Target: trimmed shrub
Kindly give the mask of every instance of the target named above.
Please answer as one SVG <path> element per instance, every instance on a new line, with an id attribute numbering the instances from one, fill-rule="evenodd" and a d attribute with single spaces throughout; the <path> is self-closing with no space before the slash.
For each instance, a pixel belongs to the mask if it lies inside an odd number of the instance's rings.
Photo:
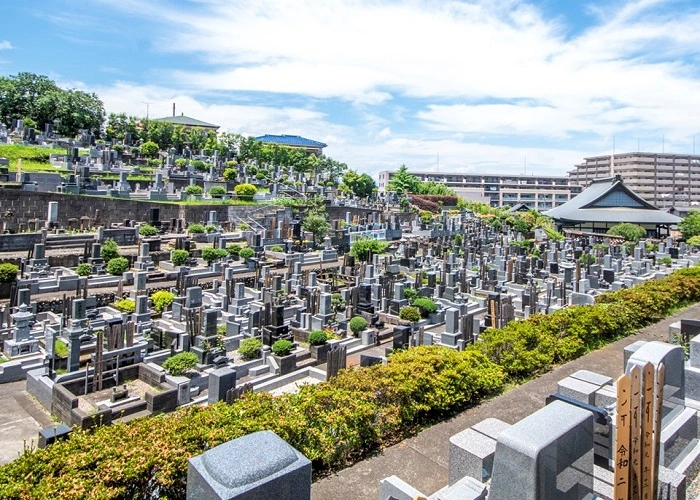
<path id="1" fill-rule="evenodd" d="M 404 306 L 399 312 L 399 317 L 404 320 L 408 321 L 415 322 L 419 321 L 421 317 L 420 311 L 417 307 L 411 306 Z"/>
<path id="2" fill-rule="evenodd" d="M 620 337 L 627 336 L 684 306 L 700 301 L 700 267 L 694 267 L 626 289 L 599 295 L 595 305 L 570 307 L 549 315 L 535 314 L 527 320 L 510 322 L 504 329 L 486 329 L 477 343 L 459 351 L 437 346 L 423 346 L 391 354 L 387 364 L 344 370 L 327 382 L 302 387 L 298 393 L 274 397 L 268 393 L 251 393 L 231 404 L 220 403 L 207 407 L 191 406 L 156 418 L 137 419 L 122 425 L 100 427 L 89 432 L 78 431 L 45 449 L 28 452 L 0 468 L 0 498 L 185 498 L 188 458 L 228 441 L 259 430 L 272 430 L 312 461 L 315 471 L 338 469 L 358 461 L 432 423 L 455 414 L 521 380 L 528 379 L 550 368 L 553 363 L 562 363 Z M 255 342 L 258 355 L 262 343 L 256 339 L 247 339 L 240 344 Z"/>
<path id="3" fill-rule="evenodd" d="M 269 251 L 274 252 L 284 252 L 284 248 L 278 245 L 274 245 L 269 248 Z"/>
<path id="4" fill-rule="evenodd" d="M 86 263 L 80 263 L 76 268 L 75 272 L 80 276 L 89 276 L 92 272 L 92 267 L 90 264 Z"/>
<path id="5" fill-rule="evenodd" d="M 184 265 L 188 262 L 190 255 L 188 251 L 183 249 L 178 249 L 171 252 L 171 259 L 172 263 L 176 266 L 180 266 Z"/>
<path id="6" fill-rule="evenodd" d="M 111 259 L 115 258 L 120 257 L 119 248 L 115 240 L 109 237 L 102 245 L 101 250 L 101 255 L 105 263 L 108 263 Z"/>
<path id="7" fill-rule="evenodd" d="M 196 367 L 199 360 L 196 354 L 192 352 L 181 352 L 174 355 L 165 360 L 162 367 L 167 370 L 172 376 L 179 376 Z"/>
<path id="8" fill-rule="evenodd" d="M 367 262 L 370 260 L 372 255 L 383 253 L 388 245 L 387 241 L 380 241 L 368 238 L 362 238 L 355 240 L 351 247 L 350 254 L 354 256 L 359 260 Z"/>
<path id="9" fill-rule="evenodd" d="M 64 359 L 68 357 L 69 351 L 67 344 L 59 339 L 54 339 L 54 354 L 56 358 L 60 358 Z"/>
<path id="10" fill-rule="evenodd" d="M 696 235 L 689 238 L 688 239 L 686 242 L 688 245 L 696 246 L 700 246 L 700 235 Z"/>
<path id="11" fill-rule="evenodd" d="M 405 299 L 410 303 L 408 304 L 412 304 L 415 299 L 418 295 L 418 291 L 413 288 L 404 288 L 404 295 Z"/>
<path id="12" fill-rule="evenodd" d="M 247 259 L 252 258 L 255 254 L 254 250 L 252 248 L 248 247 L 243 247 L 245 248 L 240 249 L 239 254 L 240 257 L 247 260 Z"/>
<path id="13" fill-rule="evenodd" d="M 149 224 L 144 224 L 139 227 L 139 235 L 148 237 L 157 235 L 158 231 L 155 227 Z"/>
<path id="14" fill-rule="evenodd" d="M 204 227 L 206 233 L 208 234 L 216 232 L 217 228 L 216 226 L 212 224 L 209 224 Z"/>
<path id="15" fill-rule="evenodd" d="M 350 320 L 349 325 L 350 329 L 356 337 L 361 333 L 361 332 L 367 328 L 368 323 L 363 317 L 359 316 L 355 316 Z"/>
<path id="16" fill-rule="evenodd" d="M 230 244 L 226 249 L 230 255 L 239 255 L 239 254 L 241 250 L 241 245 L 237 244 Z"/>
<path id="17" fill-rule="evenodd" d="M 235 180 L 238 174 L 238 170 L 235 168 L 226 168 L 223 173 L 223 178 L 227 180 L 228 181 Z"/>
<path id="18" fill-rule="evenodd" d="M 272 347 L 272 351 L 274 355 L 281 357 L 291 354 L 293 345 L 289 340 L 280 339 L 273 343 Z"/>
<path id="19" fill-rule="evenodd" d="M 214 262 L 228 256 L 228 251 L 225 249 L 207 247 L 207 248 L 202 249 L 202 258 L 206 261 L 209 266 Z"/>
<path id="20" fill-rule="evenodd" d="M 114 308 L 122 312 L 133 313 L 135 309 L 135 302 L 130 299 L 120 299 L 113 303 Z"/>
<path id="21" fill-rule="evenodd" d="M 205 232 L 205 228 L 204 225 L 197 223 L 193 223 L 195 224 L 190 224 L 188 227 L 188 233 L 193 234 L 201 234 Z"/>
<path id="22" fill-rule="evenodd" d="M 315 330 L 310 333 L 308 337 L 309 344 L 312 346 L 317 346 L 326 344 L 328 339 L 326 332 L 322 330 Z"/>
<path id="23" fill-rule="evenodd" d="M 226 190 L 223 186 L 214 186 L 209 190 L 209 194 L 212 196 L 221 196 L 225 195 L 227 191 Z"/>
<path id="24" fill-rule="evenodd" d="M 123 257 L 118 257 L 110 260 L 107 265 L 106 269 L 108 273 L 116 276 L 120 275 L 129 270 L 130 266 L 128 259 Z"/>
<path id="25" fill-rule="evenodd" d="M 186 195 L 202 195 L 203 193 L 203 189 L 201 186 L 193 185 L 188 185 L 185 190 Z"/>
<path id="26" fill-rule="evenodd" d="M 428 298 L 421 297 L 414 299 L 412 305 L 419 309 L 422 317 L 426 317 L 430 314 L 436 312 L 438 308 L 437 304 L 432 300 Z"/>
<path id="27" fill-rule="evenodd" d="M 166 290 L 160 290 L 155 292 L 151 295 L 151 299 L 153 304 L 154 309 L 159 313 L 161 313 L 166 310 L 166 308 L 170 306 L 175 298 L 175 294 Z"/>
<path id="28" fill-rule="evenodd" d="M 256 359 L 261 357 L 261 349 L 263 345 L 259 339 L 255 338 L 248 338 L 240 342 L 238 352 L 245 360 L 249 360 Z"/>
<path id="29" fill-rule="evenodd" d="M 240 198 L 246 200 L 251 200 L 256 193 L 257 189 L 254 185 L 245 183 L 235 185 L 234 189 L 234 193 Z"/>

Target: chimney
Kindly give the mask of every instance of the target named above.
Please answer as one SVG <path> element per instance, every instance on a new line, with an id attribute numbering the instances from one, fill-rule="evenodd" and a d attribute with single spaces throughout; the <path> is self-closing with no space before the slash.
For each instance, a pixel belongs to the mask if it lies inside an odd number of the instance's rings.
<path id="1" fill-rule="evenodd" d="M 177 104 L 173 103 L 173 115 L 171 116 L 175 117 L 176 115 L 176 105 Z"/>

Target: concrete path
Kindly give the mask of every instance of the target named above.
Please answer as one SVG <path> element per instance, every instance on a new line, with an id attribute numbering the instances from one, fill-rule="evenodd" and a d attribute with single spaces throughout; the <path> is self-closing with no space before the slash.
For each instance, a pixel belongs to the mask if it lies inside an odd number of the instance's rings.
<path id="1" fill-rule="evenodd" d="M 4 384 L 0 384 L 0 465 L 10 462 L 15 459 L 23 452 L 25 445 L 36 447 L 38 440 L 38 433 L 40 429 L 54 425 L 49 415 L 26 391 L 26 381 L 19 381 Z"/>
<path id="2" fill-rule="evenodd" d="M 380 480 L 394 474 L 428 496 L 446 485 L 448 480 L 448 441 L 451 436 L 489 417 L 494 417 L 512 424 L 544 406 L 545 398 L 556 390 L 557 382 L 578 370 L 585 369 L 615 378 L 623 373 L 623 347 L 639 340 L 653 340 L 668 341 L 668 325 L 683 318 L 700 319 L 700 303 L 683 310 L 676 314 L 633 335 L 557 368 L 542 376 L 466 411 L 454 418 L 426 429 L 415 436 L 385 450 L 377 455 L 312 484 L 312 500 L 359 500 L 378 498 Z"/>

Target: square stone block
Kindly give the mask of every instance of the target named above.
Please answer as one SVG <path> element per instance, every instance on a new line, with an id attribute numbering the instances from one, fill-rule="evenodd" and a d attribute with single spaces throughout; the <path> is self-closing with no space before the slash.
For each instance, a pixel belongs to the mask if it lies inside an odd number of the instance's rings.
<path id="1" fill-rule="evenodd" d="M 448 484 L 452 485 L 466 476 L 482 481 L 490 476 L 493 464 L 493 459 L 496 448 L 496 440 L 470 428 L 450 437 L 449 443 L 449 479 Z"/>
<path id="2" fill-rule="evenodd" d="M 298 451 L 271 431 L 261 431 L 229 441 L 190 459 L 188 464 L 187 487 L 187 499 L 200 499 L 253 500 L 272 498 L 283 500 L 302 500 L 311 498 L 311 462 Z"/>
<path id="3" fill-rule="evenodd" d="M 571 377 L 586 382 L 597 385 L 600 387 L 607 385 L 611 385 L 614 380 L 610 377 L 586 370 L 578 370 L 571 375 Z"/>
<path id="4" fill-rule="evenodd" d="M 591 405 L 595 404 L 595 393 L 600 387 L 600 386 L 571 377 L 567 377 L 559 382 L 557 386 L 559 393 L 563 395 L 581 402 Z"/>

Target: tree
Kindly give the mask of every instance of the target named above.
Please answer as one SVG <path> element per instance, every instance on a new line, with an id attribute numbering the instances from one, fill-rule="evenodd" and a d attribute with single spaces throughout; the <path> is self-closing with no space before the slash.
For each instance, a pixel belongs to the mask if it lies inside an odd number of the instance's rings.
<path id="1" fill-rule="evenodd" d="M 627 223 L 622 223 L 611 227 L 607 232 L 608 235 L 621 236 L 627 241 L 637 242 L 642 238 L 646 236 L 647 232 L 643 227 L 635 224 Z"/>
<path id="2" fill-rule="evenodd" d="M 681 231 L 683 238 L 688 239 L 694 236 L 700 235 L 700 211 L 696 210 L 690 210 L 688 214 L 678 225 L 679 230 Z"/>
<path id="3" fill-rule="evenodd" d="M 349 322 L 349 326 L 354 335 L 357 336 L 364 330 L 367 328 L 368 323 L 363 317 L 359 316 L 354 316 Z"/>
<path id="4" fill-rule="evenodd" d="M 361 261 L 369 262 L 372 255 L 383 253 L 388 245 L 386 241 L 381 241 L 368 238 L 362 238 L 355 240 L 351 247 L 350 254 L 354 256 Z"/>
<path id="5" fill-rule="evenodd" d="M 56 124 L 56 132 L 63 135 L 72 136 L 76 135 L 80 129 L 86 129 L 95 132 L 98 136 L 105 117 L 104 105 L 94 93 L 88 93 L 74 89 L 65 90 L 58 87 L 55 82 L 44 76 L 26 72 L 20 72 L 16 76 L 0 77 L 0 120 L 8 123 L 14 118 L 29 118 L 35 121 L 38 128 L 43 128 L 46 123 Z"/>
<path id="6" fill-rule="evenodd" d="M 367 173 L 359 174 L 356 171 L 350 170 L 343 175 L 343 181 L 357 197 L 369 197 L 377 187 L 374 181 Z"/>
<path id="7" fill-rule="evenodd" d="M 234 193 L 241 199 L 248 200 L 252 200 L 254 196 L 258 189 L 252 184 L 243 183 L 235 186 L 234 189 Z"/>
<path id="8" fill-rule="evenodd" d="M 402 193 L 406 190 L 410 193 L 416 193 L 420 182 L 418 178 L 409 173 L 407 168 L 404 164 L 399 169 L 391 178 L 387 186 L 387 190 Z"/>
<path id="9" fill-rule="evenodd" d="M 323 236 L 327 233 L 330 228 L 330 226 L 325 216 L 317 215 L 312 215 L 314 214 L 306 216 L 302 223 L 302 229 L 307 232 L 313 233 L 314 243 L 316 243 L 318 238 Z"/>
<path id="10" fill-rule="evenodd" d="M 133 116 L 128 116 L 124 113 L 114 114 L 116 113 L 110 113 L 107 120 L 107 124 L 105 128 L 105 135 L 107 140 L 125 140 L 127 133 L 131 134 L 132 140 L 137 140 L 140 135 L 139 129 L 137 127 L 138 119 Z"/>

